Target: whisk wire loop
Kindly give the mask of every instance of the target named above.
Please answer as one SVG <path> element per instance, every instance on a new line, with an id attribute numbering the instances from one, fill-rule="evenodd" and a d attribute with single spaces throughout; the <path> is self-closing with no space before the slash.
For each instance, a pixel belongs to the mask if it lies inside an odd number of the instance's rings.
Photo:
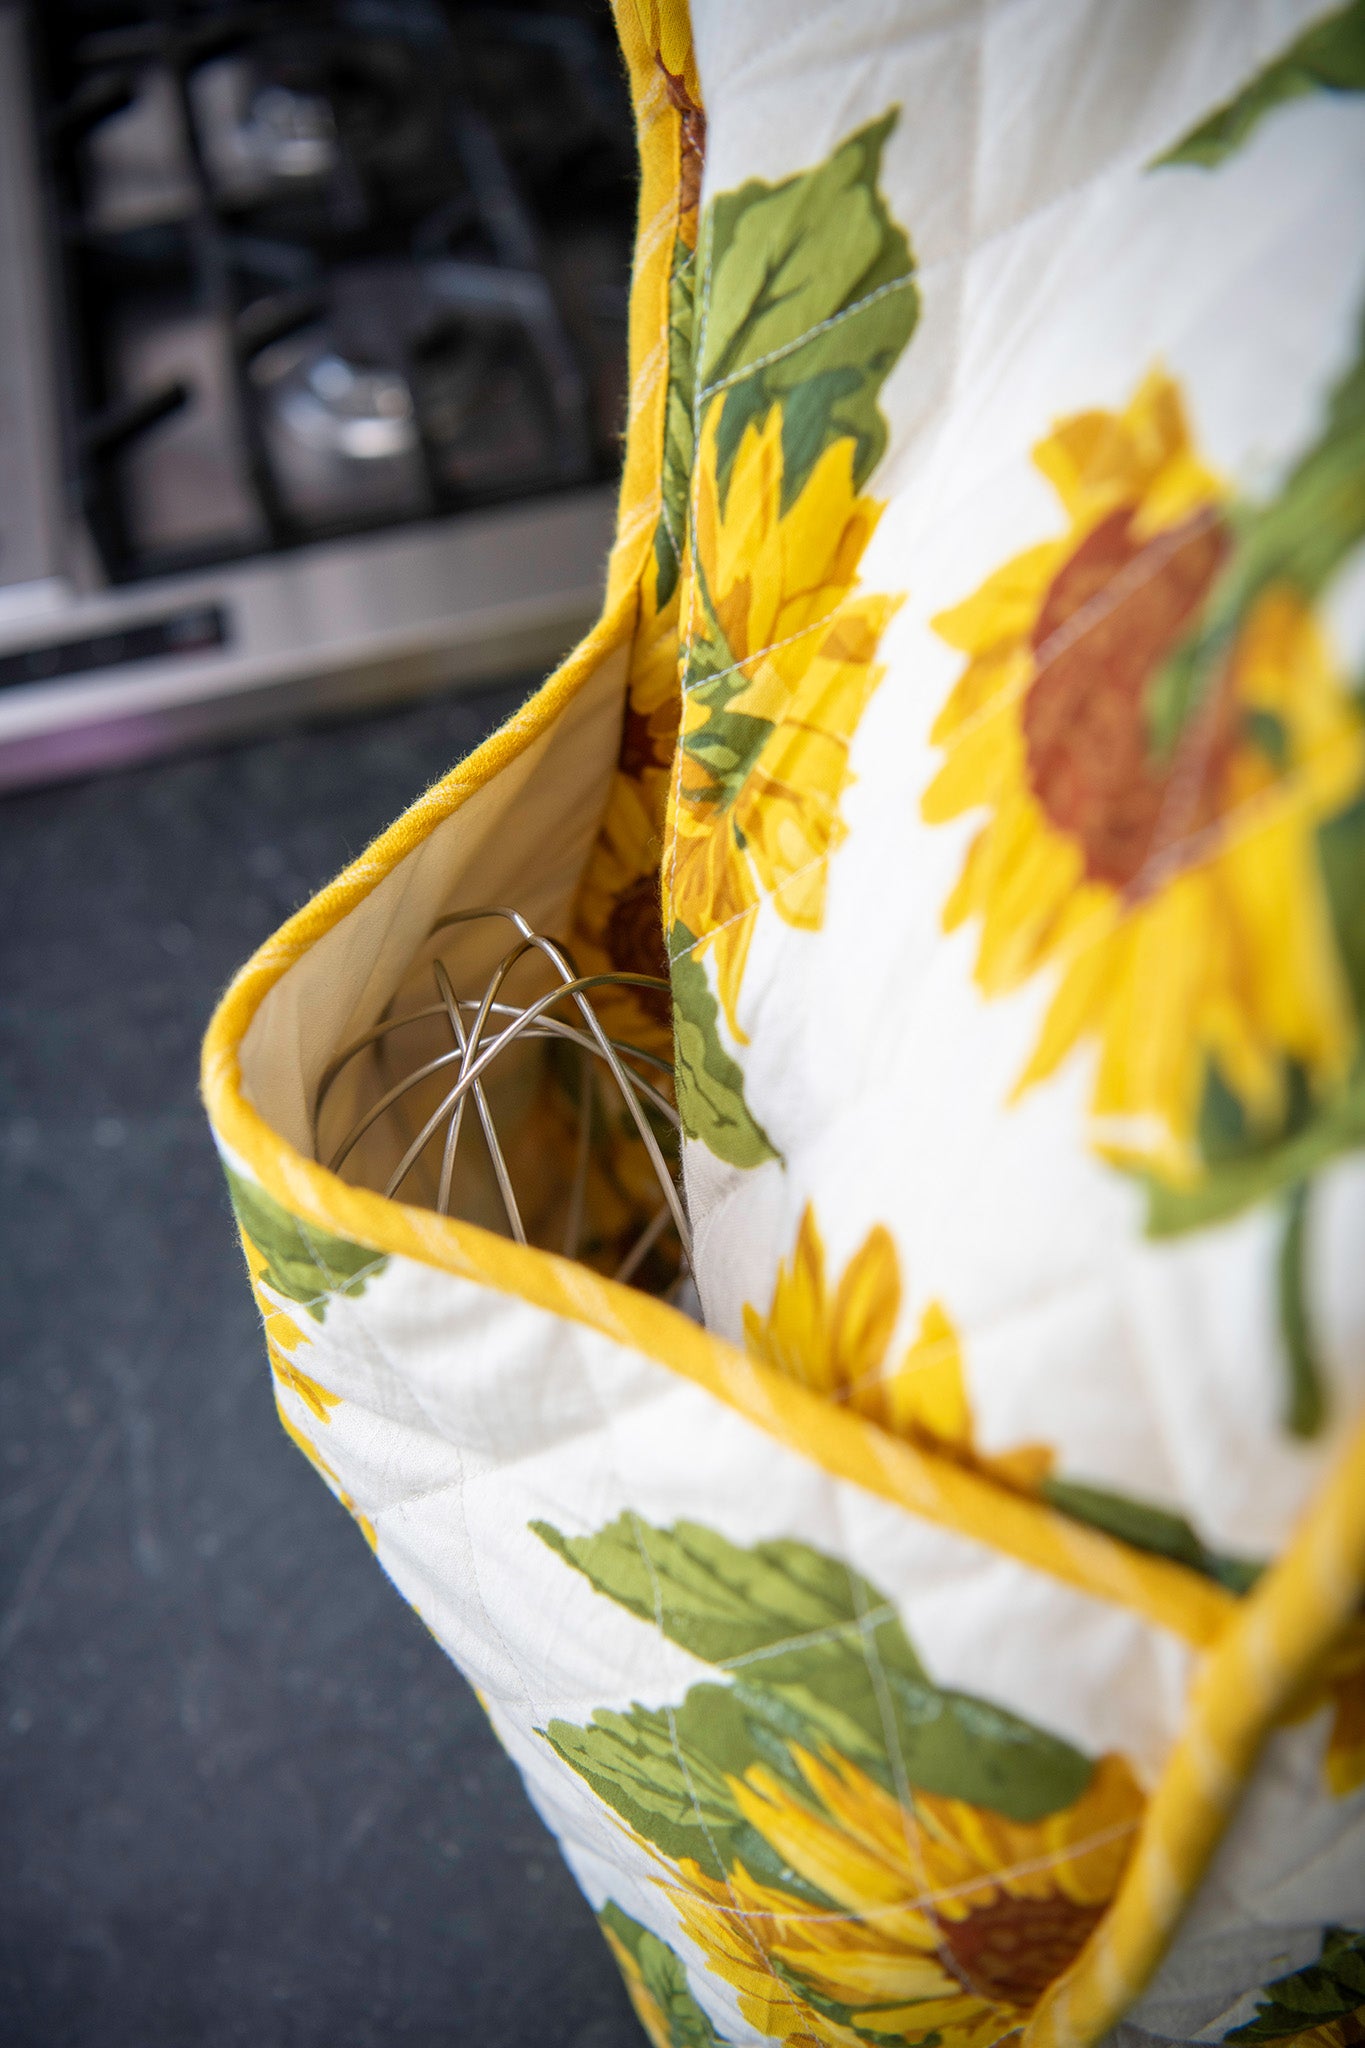
<path id="1" fill-rule="evenodd" d="M 569 947 L 535 931 L 519 912 L 497 906 L 446 914 L 431 927 L 429 939 L 449 929 L 495 918 L 511 924 L 517 938 L 496 963 L 479 997 L 459 995 L 444 959 L 431 961 L 438 1000 L 395 1016 L 386 1014 L 337 1053 L 319 1079 L 314 1108 L 315 1127 L 330 1091 L 346 1067 L 369 1047 L 380 1056 L 394 1034 L 413 1024 L 445 1021 L 454 1043 L 381 1092 L 331 1151 L 330 1169 L 339 1172 L 367 1132 L 410 1091 L 454 1068 L 454 1080 L 407 1146 L 384 1186 L 385 1195 L 395 1197 L 440 1129 L 445 1126 L 436 1193 L 437 1212 L 449 1213 L 466 1103 L 472 1099 L 509 1232 L 517 1243 L 527 1244 L 528 1236 L 483 1078 L 499 1057 L 522 1039 L 559 1040 L 581 1055 L 577 1137 L 562 1237 L 564 1255 L 577 1256 L 582 1239 L 592 1150 L 598 1067 L 607 1068 L 645 1153 L 663 1199 L 617 1266 L 615 1278 L 629 1282 L 672 1221 L 685 1260 L 690 1267 L 690 1235 L 685 1209 L 651 1122 L 651 1113 L 678 1130 L 677 1107 L 639 1067 L 672 1078 L 672 1065 L 657 1052 L 609 1035 L 588 999 L 595 990 L 669 991 L 662 978 L 623 970 L 582 975 Z M 503 990 L 514 970 L 533 955 L 544 959 L 557 984 L 523 1004 L 507 1000 Z M 574 1022 L 552 1013 L 566 1003 L 577 1013 Z"/>

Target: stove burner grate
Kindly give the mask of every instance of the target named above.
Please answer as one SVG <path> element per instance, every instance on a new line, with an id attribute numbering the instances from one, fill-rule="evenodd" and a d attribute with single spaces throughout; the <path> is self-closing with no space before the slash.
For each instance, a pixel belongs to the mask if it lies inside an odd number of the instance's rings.
<path id="1" fill-rule="evenodd" d="M 624 307 L 633 207 L 633 137 L 606 9 L 553 0 L 549 11 L 462 7 L 457 0 L 350 0 L 251 5 L 48 0 L 30 19 L 64 285 L 70 478 L 109 576 L 121 581 L 454 512 L 466 506 L 607 479 L 616 468 L 625 371 Z"/>

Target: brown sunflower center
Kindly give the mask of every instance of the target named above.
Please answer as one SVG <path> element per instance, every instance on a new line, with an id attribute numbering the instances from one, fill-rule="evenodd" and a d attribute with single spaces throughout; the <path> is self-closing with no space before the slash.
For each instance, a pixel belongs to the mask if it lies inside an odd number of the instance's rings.
<path id="1" fill-rule="evenodd" d="M 638 780 L 650 768 L 665 768 L 670 765 L 671 747 L 666 734 L 656 731 L 648 715 L 637 710 L 628 701 L 623 720 L 622 736 L 618 759 L 621 771 Z"/>
<path id="2" fill-rule="evenodd" d="M 668 978 L 669 966 L 662 925 L 659 879 L 655 875 L 637 877 L 618 897 L 607 923 L 605 938 L 612 965 L 617 970 Z M 671 1007 L 666 991 L 640 990 L 635 992 L 643 1008 L 665 1025 L 670 1021 Z"/>
<path id="3" fill-rule="evenodd" d="M 1041 1898 L 1014 1897 L 1001 1893 L 993 1903 L 956 1922 L 940 1923 L 941 1958 L 965 1988 L 988 2000 L 1028 2010 L 1073 1959 L 1099 1919 L 1103 1908 L 1082 1905 L 1060 1894 Z"/>
<path id="4" fill-rule="evenodd" d="M 1214 819 L 1235 729 L 1227 680 L 1187 731 L 1170 763 L 1153 761 L 1147 720 L 1147 686 L 1193 625 L 1228 550 L 1223 522 L 1202 513 L 1177 528 L 1143 539 L 1134 530 L 1131 507 L 1111 514 L 1090 533 L 1060 569 L 1047 592 L 1031 641 L 1037 670 L 1021 712 L 1030 784 L 1052 823 L 1081 844 L 1088 877 L 1124 890 L 1136 883 L 1155 852 L 1169 850 Z"/>

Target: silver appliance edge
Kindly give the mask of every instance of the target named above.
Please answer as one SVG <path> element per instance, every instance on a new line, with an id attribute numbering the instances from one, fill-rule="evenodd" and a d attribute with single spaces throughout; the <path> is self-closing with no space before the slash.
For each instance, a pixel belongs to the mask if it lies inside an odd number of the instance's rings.
<path id="1" fill-rule="evenodd" d="M 291 720 L 550 668 L 589 624 L 599 608 L 614 519 L 616 488 L 594 485 L 338 540 L 324 540 L 175 576 L 111 585 L 102 577 L 81 520 L 65 504 L 51 452 L 58 442 L 57 364 L 42 248 L 41 199 L 21 12 L 0 4 L 0 790 L 73 776 Z"/>

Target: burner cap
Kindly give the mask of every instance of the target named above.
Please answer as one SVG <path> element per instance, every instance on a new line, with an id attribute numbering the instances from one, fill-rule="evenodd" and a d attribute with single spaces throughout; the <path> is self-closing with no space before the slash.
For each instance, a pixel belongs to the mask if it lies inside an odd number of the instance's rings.
<path id="1" fill-rule="evenodd" d="M 275 401 L 276 418 L 295 438 L 310 448 L 358 462 L 388 459 L 411 452 L 417 445 L 417 431 L 412 395 L 404 378 L 390 369 L 354 364 L 331 349 L 302 363 L 284 381 Z"/>
<path id="2" fill-rule="evenodd" d="M 266 84 L 254 93 L 236 134 L 241 151 L 272 178 L 317 180 L 330 174 L 337 161 L 336 125 L 332 109 L 324 95 L 301 91 L 282 84 Z"/>

